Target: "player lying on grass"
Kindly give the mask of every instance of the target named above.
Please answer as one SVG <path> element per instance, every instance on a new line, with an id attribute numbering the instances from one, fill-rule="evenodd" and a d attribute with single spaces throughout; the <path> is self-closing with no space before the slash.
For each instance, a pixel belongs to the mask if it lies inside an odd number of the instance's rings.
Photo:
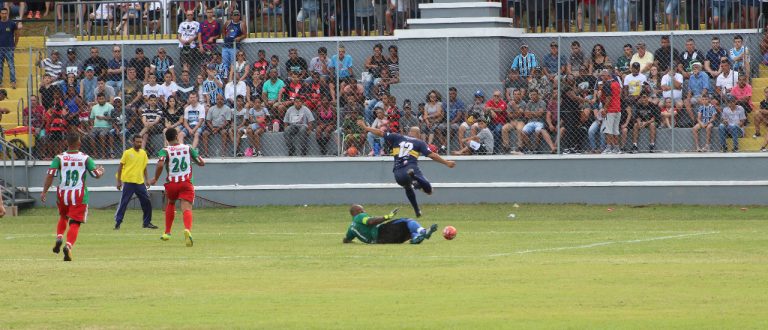
<path id="1" fill-rule="evenodd" d="M 429 239 L 438 228 L 437 224 L 432 224 L 428 230 L 422 227 L 416 220 L 405 218 L 394 219 L 398 209 L 393 210 L 391 213 L 381 217 L 370 217 L 364 210 L 363 206 L 359 205 L 352 205 L 350 209 L 350 215 L 354 218 L 348 229 L 345 237 L 342 243 L 350 243 L 356 238 L 364 243 L 373 244 L 399 244 L 410 240 L 410 244 L 419 244 L 425 239 Z"/>
<path id="2" fill-rule="evenodd" d="M 420 135 L 420 131 L 418 127 L 411 127 L 409 131 L 409 136 L 404 136 L 395 133 L 385 132 L 379 129 L 368 127 L 362 119 L 357 121 L 358 126 L 366 131 L 378 136 L 383 137 L 386 142 L 392 149 L 392 154 L 394 157 L 394 165 L 393 172 L 397 183 L 405 189 L 407 198 L 412 206 L 417 217 L 421 217 L 422 213 L 417 202 L 414 189 L 422 189 L 426 194 L 431 195 L 433 190 L 431 185 L 421 172 L 418 166 L 418 157 L 424 155 L 450 168 L 456 166 L 454 161 L 445 160 L 436 153 L 431 151 L 428 147 L 426 143 L 418 139 Z"/>
<path id="3" fill-rule="evenodd" d="M 57 254 L 61 251 L 65 230 L 67 233 L 64 249 L 64 261 L 72 261 L 72 249 L 78 236 L 80 226 L 87 221 L 89 194 L 86 185 L 86 173 L 97 179 L 103 175 L 104 171 L 102 166 L 96 166 L 92 158 L 79 150 L 81 142 L 78 133 L 68 133 L 67 138 L 68 150 L 56 156 L 52 161 L 46 177 L 40 199 L 45 204 L 47 193 L 53 182 L 53 178 L 61 173 L 59 185 L 57 187 L 57 204 L 59 212 L 59 219 L 57 227 L 57 235 L 53 252 Z M 70 229 L 67 231 L 67 223 Z"/>

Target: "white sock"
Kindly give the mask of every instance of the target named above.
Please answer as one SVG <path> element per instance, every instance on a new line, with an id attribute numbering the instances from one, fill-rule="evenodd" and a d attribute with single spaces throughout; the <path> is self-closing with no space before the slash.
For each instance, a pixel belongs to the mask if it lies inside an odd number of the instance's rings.
<path id="1" fill-rule="evenodd" d="M 426 229 L 422 227 L 419 227 L 417 230 L 418 233 L 421 234 L 426 234 Z"/>

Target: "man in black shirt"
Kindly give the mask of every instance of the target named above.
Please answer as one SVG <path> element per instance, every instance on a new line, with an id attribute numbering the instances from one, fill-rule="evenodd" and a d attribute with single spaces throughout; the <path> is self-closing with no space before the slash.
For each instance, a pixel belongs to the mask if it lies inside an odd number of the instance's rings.
<path id="1" fill-rule="evenodd" d="M 90 57 L 83 62 L 83 67 L 87 68 L 89 66 L 93 66 L 96 77 L 106 78 L 108 64 L 107 60 L 99 55 L 99 49 L 96 47 L 90 47 Z"/>
<path id="2" fill-rule="evenodd" d="M 676 49 L 672 48 L 670 43 L 669 36 L 665 35 L 661 37 L 661 48 L 657 49 L 654 55 L 654 61 L 658 68 L 660 73 L 664 73 L 668 71 L 671 65 L 676 68 L 680 61 L 680 54 Z"/>
<path id="3" fill-rule="evenodd" d="M 640 96 L 639 101 L 634 108 L 635 122 L 633 130 L 633 143 L 631 151 L 632 153 L 636 153 L 639 149 L 637 143 L 640 130 L 644 128 L 648 128 L 650 132 L 650 140 L 648 149 L 651 154 L 655 151 L 655 143 L 657 122 L 660 117 L 660 110 L 657 105 L 649 101 L 648 93 L 644 91 Z"/>
<path id="4" fill-rule="evenodd" d="M 289 49 L 289 57 L 285 64 L 286 66 L 286 70 L 289 75 L 293 73 L 299 73 L 299 77 L 303 80 L 307 77 L 306 75 L 308 66 L 307 61 L 303 58 L 298 56 L 298 52 L 296 48 Z"/>
<path id="5" fill-rule="evenodd" d="M 130 59 L 128 66 L 136 69 L 137 79 L 143 82 L 150 71 L 151 65 L 149 58 L 146 57 L 142 48 L 137 48 L 135 51 L 136 56 Z"/>

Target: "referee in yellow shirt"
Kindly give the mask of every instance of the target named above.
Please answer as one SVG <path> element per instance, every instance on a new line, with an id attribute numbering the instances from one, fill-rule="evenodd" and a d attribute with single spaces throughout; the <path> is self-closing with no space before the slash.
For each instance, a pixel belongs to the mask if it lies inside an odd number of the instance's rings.
<path id="1" fill-rule="evenodd" d="M 141 149 L 143 138 L 139 135 L 135 135 L 132 140 L 133 144 L 133 148 L 124 151 L 117 169 L 117 182 L 116 186 L 118 190 L 122 190 L 121 200 L 115 215 L 115 230 L 119 230 L 128 204 L 133 195 L 136 194 L 139 199 L 143 213 L 143 228 L 155 229 L 159 228 L 151 223 L 152 213 L 152 208 L 145 182 L 147 175 L 148 156 L 145 150 Z"/>

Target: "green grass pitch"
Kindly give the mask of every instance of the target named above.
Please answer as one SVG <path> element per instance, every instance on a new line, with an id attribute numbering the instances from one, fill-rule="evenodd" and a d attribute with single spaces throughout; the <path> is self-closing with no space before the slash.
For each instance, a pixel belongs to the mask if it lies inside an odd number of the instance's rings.
<path id="1" fill-rule="evenodd" d="M 642 207 L 563 205 L 427 205 L 420 224 L 454 225 L 459 231 L 456 239 L 448 242 L 438 235 L 420 245 L 344 245 L 340 242 L 350 220 L 347 206 L 273 207 L 195 210 L 194 248 L 184 247 L 180 214 L 177 218 L 171 242 L 160 241 L 161 231 L 140 229 L 140 211 L 130 210 L 120 231 L 113 231 L 112 211 L 91 211 L 74 250 L 74 262 L 66 263 L 51 252 L 56 222 L 54 209 L 33 209 L 20 217 L 0 219 L 0 328 L 257 328 L 274 329 L 297 328 L 452 328 L 475 329 L 514 328 L 768 328 L 768 208 L 657 206 Z M 368 206 L 370 214 L 383 214 L 394 205 Z M 163 226 L 163 214 L 156 210 L 153 223 Z M 402 216 L 412 213 L 404 206 Z"/>

